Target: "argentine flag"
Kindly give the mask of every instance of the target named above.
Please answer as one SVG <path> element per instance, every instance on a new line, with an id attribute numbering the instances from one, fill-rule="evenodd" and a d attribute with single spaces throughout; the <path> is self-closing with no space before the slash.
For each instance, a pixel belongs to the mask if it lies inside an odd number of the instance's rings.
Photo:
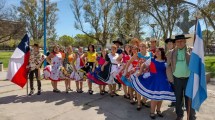
<path id="1" fill-rule="evenodd" d="M 199 22 L 198 20 L 196 27 L 196 33 L 194 45 L 191 55 L 189 66 L 190 71 L 190 75 L 186 88 L 186 96 L 188 96 L 192 101 L 192 108 L 198 111 L 201 105 L 207 97 L 206 79 L 205 72 L 204 55 L 204 49 L 202 36 L 201 27 Z"/>

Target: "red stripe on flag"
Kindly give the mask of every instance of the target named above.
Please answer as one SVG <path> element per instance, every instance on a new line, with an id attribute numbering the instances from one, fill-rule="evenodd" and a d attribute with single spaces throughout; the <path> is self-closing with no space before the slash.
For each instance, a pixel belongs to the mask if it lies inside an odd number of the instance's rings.
<path id="1" fill-rule="evenodd" d="M 27 78 L 28 69 L 27 71 L 26 67 L 28 64 L 30 55 L 30 51 L 29 51 L 25 54 L 24 59 L 24 63 L 23 64 L 16 73 L 13 77 L 11 81 L 12 82 L 18 85 L 23 88 L 25 85 L 27 81 L 28 77 Z"/>

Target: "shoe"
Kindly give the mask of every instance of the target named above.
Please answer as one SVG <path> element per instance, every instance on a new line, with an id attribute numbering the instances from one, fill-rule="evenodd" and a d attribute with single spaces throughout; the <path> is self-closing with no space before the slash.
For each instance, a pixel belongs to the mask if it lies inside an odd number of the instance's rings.
<path id="1" fill-rule="evenodd" d="M 66 92 L 67 93 L 69 93 L 67 89 Z"/>
<path id="2" fill-rule="evenodd" d="M 41 95 L 41 90 L 38 90 L 37 95 Z"/>
<path id="3" fill-rule="evenodd" d="M 183 117 L 177 117 L 176 120 L 183 120 Z"/>
<path id="4" fill-rule="evenodd" d="M 149 107 L 151 106 L 146 103 L 142 102 L 142 105 L 146 107 L 147 108 L 151 108 Z"/>
<path id="5" fill-rule="evenodd" d="M 62 92 L 61 91 L 57 89 L 54 89 L 53 92 L 58 93 Z"/>
<path id="6" fill-rule="evenodd" d="M 104 95 L 105 94 L 103 90 L 102 92 L 101 90 L 100 95 Z"/>
<path id="7" fill-rule="evenodd" d="M 134 100 L 130 100 L 130 104 L 134 105 L 135 103 L 135 101 Z"/>
<path id="8" fill-rule="evenodd" d="M 106 94 L 109 92 L 107 91 L 102 91 Z"/>
<path id="9" fill-rule="evenodd" d="M 140 105 L 137 106 L 137 111 L 140 111 L 142 108 L 142 106 Z"/>
<path id="10" fill-rule="evenodd" d="M 77 93 L 82 93 L 84 92 L 80 89 L 75 91 L 77 91 Z"/>
<path id="11" fill-rule="evenodd" d="M 115 93 L 114 94 L 115 96 L 119 96 L 119 94 Z"/>
<path id="12" fill-rule="evenodd" d="M 164 117 L 162 113 L 160 112 L 162 111 L 156 111 L 158 116 L 160 117 Z"/>
<path id="13" fill-rule="evenodd" d="M 150 117 L 151 119 L 155 119 L 156 117 L 154 113 L 150 113 Z"/>
<path id="14" fill-rule="evenodd" d="M 68 88 L 68 91 L 74 91 L 70 88 Z"/>
<path id="15" fill-rule="evenodd" d="M 126 99 L 130 99 L 130 96 L 128 95 L 124 95 L 125 100 Z"/>
<path id="16" fill-rule="evenodd" d="M 88 92 L 91 96 L 93 93 L 93 91 L 92 90 L 88 90 Z"/>
<path id="17" fill-rule="evenodd" d="M 116 95 L 114 93 L 110 93 L 110 96 L 113 97 Z"/>
<path id="18" fill-rule="evenodd" d="M 33 91 L 32 89 L 28 95 L 31 96 L 33 93 L 34 95 L 34 88 Z"/>

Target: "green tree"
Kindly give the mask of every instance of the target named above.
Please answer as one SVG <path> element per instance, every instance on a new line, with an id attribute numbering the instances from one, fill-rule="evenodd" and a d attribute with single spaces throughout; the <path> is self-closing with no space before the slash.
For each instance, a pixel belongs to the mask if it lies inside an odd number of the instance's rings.
<path id="1" fill-rule="evenodd" d="M 113 10 L 113 6 L 115 2 L 114 0 L 82 0 L 84 1 L 78 0 L 72 0 L 72 4 L 71 7 L 73 11 L 73 13 L 75 17 L 75 28 L 82 31 L 85 34 L 93 39 L 94 39 L 100 44 L 103 46 L 105 46 L 107 42 L 107 40 L 112 39 L 111 37 L 113 37 L 111 33 L 113 33 L 113 28 L 112 30 L 114 24 L 113 19 L 113 13 L 112 15 Z M 86 28 L 87 27 L 83 24 L 87 24 L 90 26 Z M 89 29 L 90 27 L 90 31 Z"/>
<path id="2" fill-rule="evenodd" d="M 75 41 L 74 46 L 78 47 L 79 46 L 86 47 L 90 44 L 96 44 L 97 43 L 95 39 L 93 39 L 87 35 L 82 34 L 78 34 L 74 37 Z"/>
<path id="3" fill-rule="evenodd" d="M 34 40 L 38 40 L 42 39 L 44 30 L 43 29 L 44 24 L 43 23 L 43 5 L 44 7 L 43 1 L 45 0 L 21 0 L 20 5 L 21 6 L 15 9 L 20 13 L 20 17 L 26 24 L 27 30 L 30 34 L 33 39 Z M 47 34 L 47 38 L 50 38 L 55 39 L 56 37 L 56 33 L 55 26 L 57 19 L 57 17 L 56 12 L 58 11 L 57 4 L 57 3 L 50 2 L 50 0 L 46 0 L 46 20 Z"/>
<path id="4" fill-rule="evenodd" d="M 8 41 L 12 39 L 17 40 L 17 39 L 21 39 L 24 35 L 26 33 L 25 26 L 24 22 L 20 21 L 17 17 L 16 12 L 14 11 L 12 6 L 6 6 L 6 2 L 8 2 L 5 0 L 0 0 L 0 43 L 2 43 Z"/>
<path id="5" fill-rule="evenodd" d="M 64 35 L 60 37 L 59 40 L 59 44 L 66 47 L 71 45 L 72 47 L 74 44 L 74 39 L 72 37 L 65 35 Z"/>

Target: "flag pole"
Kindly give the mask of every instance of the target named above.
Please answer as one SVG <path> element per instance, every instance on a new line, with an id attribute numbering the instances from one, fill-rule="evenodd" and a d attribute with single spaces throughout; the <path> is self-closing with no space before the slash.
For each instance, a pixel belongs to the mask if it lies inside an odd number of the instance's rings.
<path id="1" fill-rule="evenodd" d="M 26 96 L 28 96 L 28 82 L 29 84 L 28 80 L 29 82 L 28 76 L 28 72 L 27 75 L 27 82 L 26 91 L 26 93 L 27 91 Z"/>
<path id="2" fill-rule="evenodd" d="M 189 120 L 190 116 L 191 106 L 191 98 L 188 98 L 188 106 L 187 110 L 188 108 L 187 113 L 187 120 Z M 196 15 L 196 19 L 195 30 L 194 34 L 193 47 L 195 42 L 196 36 L 196 29 L 198 21 L 198 17 Z M 192 51 L 191 50 L 191 52 L 192 52 Z"/>
<path id="3" fill-rule="evenodd" d="M 44 55 L 46 55 L 46 0 L 44 0 Z M 44 61 L 44 68 L 46 65 L 46 61 Z"/>

